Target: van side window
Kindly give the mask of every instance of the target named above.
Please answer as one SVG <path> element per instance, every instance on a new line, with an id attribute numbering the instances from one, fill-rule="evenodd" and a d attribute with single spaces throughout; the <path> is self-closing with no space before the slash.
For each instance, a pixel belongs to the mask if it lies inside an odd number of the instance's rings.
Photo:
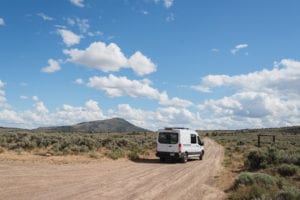
<path id="1" fill-rule="evenodd" d="M 196 144 L 197 142 L 196 138 L 197 138 L 195 134 L 191 134 L 191 144 Z"/>

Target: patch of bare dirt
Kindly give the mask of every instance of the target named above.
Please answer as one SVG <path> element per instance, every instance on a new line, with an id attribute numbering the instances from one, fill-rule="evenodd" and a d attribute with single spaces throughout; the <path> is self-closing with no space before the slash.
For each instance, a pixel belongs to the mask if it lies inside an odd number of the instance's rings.
<path id="1" fill-rule="evenodd" d="M 208 138 L 204 140 L 206 151 L 203 161 L 196 160 L 190 161 L 186 164 L 176 163 L 159 163 L 158 159 L 142 159 L 137 162 L 133 162 L 125 160 L 112 161 L 103 159 L 93 162 L 76 162 L 65 164 L 58 164 L 46 162 L 37 162 L 14 160 L 0 160 L 0 199 L 15 200 L 20 199 L 24 200 L 29 199 L 105 199 L 113 200 L 114 199 L 122 199 L 126 200 L 137 199 L 195 199 L 212 200 L 225 198 L 224 192 L 217 188 L 219 178 L 224 170 L 222 166 L 224 151 L 223 147 Z"/>

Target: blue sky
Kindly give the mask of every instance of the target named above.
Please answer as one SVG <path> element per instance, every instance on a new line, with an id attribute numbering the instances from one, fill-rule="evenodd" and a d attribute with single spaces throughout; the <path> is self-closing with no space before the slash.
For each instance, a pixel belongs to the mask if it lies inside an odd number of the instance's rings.
<path id="1" fill-rule="evenodd" d="M 2 0 L 0 4 L 0 126 L 31 128 L 43 126 L 75 124 L 83 121 L 100 120 L 115 117 L 121 117 L 137 125 L 154 130 L 167 126 L 185 126 L 197 129 L 234 129 L 291 126 L 300 124 L 300 55 L 300 16 L 299 12 L 300 2 L 295 0 L 282 1 L 192 0 L 62 0 Z"/>

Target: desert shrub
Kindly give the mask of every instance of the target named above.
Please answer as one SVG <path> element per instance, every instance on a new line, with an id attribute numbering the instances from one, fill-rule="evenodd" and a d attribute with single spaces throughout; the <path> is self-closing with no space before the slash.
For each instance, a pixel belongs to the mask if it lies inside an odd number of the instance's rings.
<path id="1" fill-rule="evenodd" d="M 218 136 L 218 133 L 217 132 L 213 132 L 212 135 L 214 137 Z"/>
<path id="2" fill-rule="evenodd" d="M 131 160 L 137 160 L 139 157 L 138 153 L 136 152 L 138 151 L 130 151 L 128 155 L 128 158 Z"/>
<path id="3" fill-rule="evenodd" d="M 84 145 L 80 145 L 80 152 L 88 152 L 90 150 L 88 146 Z"/>
<path id="4" fill-rule="evenodd" d="M 232 188 L 232 192 L 229 197 L 229 199 L 272 199 L 274 196 L 275 192 L 277 188 L 276 183 L 276 179 L 273 177 L 269 175 L 261 173 L 258 173 L 242 172 L 236 179 Z"/>
<path id="5" fill-rule="evenodd" d="M 240 140 L 235 144 L 240 145 L 245 145 L 245 142 Z"/>
<path id="6" fill-rule="evenodd" d="M 243 151 L 242 150 L 240 146 L 235 146 L 234 149 L 234 151 L 239 152 Z"/>
<path id="7" fill-rule="evenodd" d="M 273 199 L 274 195 L 274 193 L 267 189 L 263 188 L 256 184 L 254 184 L 252 185 L 238 188 L 238 189 L 229 195 L 228 199 L 233 200 L 258 200 L 269 199 Z"/>
<path id="8" fill-rule="evenodd" d="M 97 158 L 99 157 L 97 153 L 94 151 L 93 151 L 89 153 L 89 157 L 92 158 L 98 159 Z"/>
<path id="9" fill-rule="evenodd" d="M 120 139 L 116 139 L 116 145 L 119 147 L 129 147 L 127 146 L 131 143 L 126 139 L 122 138 Z"/>
<path id="10" fill-rule="evenodd" d="M 121 158 L 125 156 L 125 154 L 123 150 L 118 148 L 115 149 L 110 151 L 106 153 L 106 157 L 107 156 L 112 159 L 115 160 L 119 158 Z"/>
<path id="11" fill-rule="evenodd" d="M 21 155 L 24 150 L 22 148 L 18 148 L 13 150 L 19 155 Z"/>
<path id="12" fill-rule="evenodd" d="M 54 133 L 36 132 L 32 132 L 0 132 L 0 147 L 9 150 L 13 150 L 13 151 L 22 149 L 22 151 L 30 151 L 40 149 L 53 155 L 60 155 L 77 154 L 96 151 L 101 148 L 103 148 L 113 152 L 112 154 L 116 154 L 115 151 L 117 149 L 122 149 L 122 151 L 132 151 L 136 154 L 140 155 L 146 152 L 145 150 L 149 150 L 154 151 L 156 144 L 155 138 L 157 137 L 155 133 L 117 133 L 102 134 L 104 133 L 70 133 L 66 132 L 62 133 Z"/>
<path id="13" fill-rule="evenodd" d="M 279 152 L 279 163 L 283 163 L 292 164 L 300 166 L 300 155 L 299 153 L 297 154 L 293 152 L 281 150 Z"/>
<path id="14" fill-rule="evenodd" d="M 242 172 L 235 181 L 234 183 L 234 187 L 232 188 L 236 189 L 242 185 L 248 186 L 251 185 L 255 184 L 260 186 L 264 188 L 270 188 L 276 185 L 276 179 L 268 174 L 260 173 Z"/>
<path id="15" fill-rule="evenodd" d="M 293 165 L 285 164 L 283 164 L 277 168 L 279 169 L 277 170 L 280 175 L 283 176 L 292 176 L 296 174 L 297 172 L 297 166 Z"/>
<path id="16" fill-rule="evenodd" d="M 267 160 L 268 164 L 278 164 L 279 160 L 278 151 L 275 147 L 269 147 L 267 151 Z"/>
<path id="17" fill-rule="evenodd" d="M 252 185 L 254 182 L 253 174 L 252 173 L 244 172 L 245 173 L 241 173 L 235 181 L 234 183 L 234 187 L 236 190 L 239 186 L 239 185 L 243 184 L 244 185 Z"/>
<path id="18" fill-rule="evenodd" d="M 248 154 L 246 158 L 245 165 L 247 167 L 251 170 L 255 170 L 263 168 L 266 168 L 267 164 L 267 156 L 265 152 L 261 150 L 251 150 Z"/>
<path id="19" fill-rule="evenodd" d="M 300 190 L 294 187 L 287 187 L 289 188 L 285 188 L 277 194 L 276 199 L 277 200 L 299 200 L 300 198 Z"/>

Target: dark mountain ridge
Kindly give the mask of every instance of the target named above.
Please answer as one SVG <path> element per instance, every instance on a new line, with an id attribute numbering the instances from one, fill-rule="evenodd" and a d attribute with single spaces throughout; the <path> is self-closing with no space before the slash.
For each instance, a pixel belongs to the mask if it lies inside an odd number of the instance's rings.
<path id="1" fill-rule="evenodd" d="M 84 132 L 93 133 L 114 132 L 120 133 L 127 132 L 149 132 L 149 130 L 136 126 L 121 118 L 111 118 L 113 119 L 100 120 L 87 122 L 83 122 L 78 124 L 67 126 L 62 126 L 42 127 L 36 129 L 37 131 L 52 132 Z"/>

